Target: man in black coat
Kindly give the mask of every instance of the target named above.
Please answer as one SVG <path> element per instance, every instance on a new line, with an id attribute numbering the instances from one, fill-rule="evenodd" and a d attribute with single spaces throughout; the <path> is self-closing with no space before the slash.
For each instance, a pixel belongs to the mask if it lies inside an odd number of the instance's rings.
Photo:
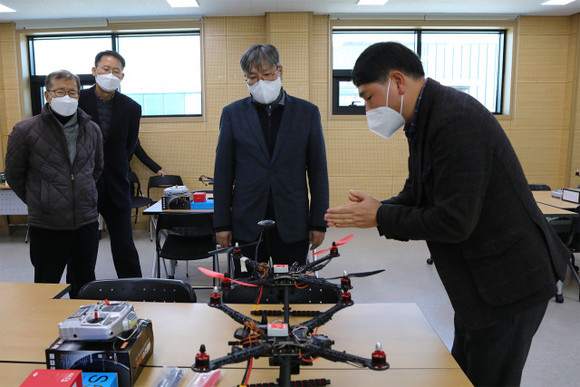
<path id="1" fill-rule="evenodd" d="M 90 89 L 82 90 L 80 94 L 79 107 L 89 114 L 100 127 L 103 135 L 104 149 L 104 168 L 103 173 L 97 184 L 99 193 L 98 208 L 106 223 L 111 242 L 111 250 L 116 271 L 119 278 L 142 277 L 138 253 L 134 244 L 131 223 L 131 213 L 130 184 L 128 179 L 129 161 L 134 151 L 137 142 L 141 113 L 141 106 L 130 98 L 116 90 L 124 76 L 125 59 L 115 51 L 105 51 L 97 54 L 92 72 L 97 84 Z"/>
<path id="2" fill-rule="evenodd" d="M 490 111 L 469 95 L 425 78 L 421 62 L 414 52 L 399 43 L 376 43 L 366 49 L 358 59 L 353 70 L 353 81 L 366 103 L 367 119 L 370 130 L 388 139 L 404 125 L 409 145 L 409 175 L 403 189 L 397 196 L 381 202 L 365 192 L 351 190 L 349 198 L 353 203 L 328 210 L 325 218 L 332 227 L 377 227 L 380 235 L 397 240 L 426 240 L 434 263 L 455 311 L 455 337 L 451 353 L 474 385 L 505 386 L 519 385 L 532 339 L 542 320 L 549 300 L 556 292 L 556 280 L 564 280 L 569 252 L 547 222 L 535 202 L 516 154 L 501 126 Z"/>

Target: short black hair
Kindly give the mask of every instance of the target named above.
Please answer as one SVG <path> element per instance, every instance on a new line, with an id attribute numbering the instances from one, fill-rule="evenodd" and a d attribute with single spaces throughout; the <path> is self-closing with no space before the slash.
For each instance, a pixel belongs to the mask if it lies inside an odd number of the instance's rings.
<path id="1" fill-rule="evenodd" d="M 393 70 L 397 70 L 414 79 L 421 78 L 425 75 L 422 64 L 416 53 L 405 46 L 397 42 L 380 42 L 372 45 L 365 49 L 358 58 L 353 69 L 352 76 L 354 85 L 358 87 L 363 84 L 375 82 L 385 82 L 389 73 Z"/>
<path id="2" fill-rule="evenodd" d="M 125 66 L 125 60 L 118 52 L 110 50 L 106 50 L 98 53 L 95 58 L 95 67 L 98 67 L 98 64 L 103 56 L 112 56 L 119 60 L 121 63 L 123 70 Z"/>

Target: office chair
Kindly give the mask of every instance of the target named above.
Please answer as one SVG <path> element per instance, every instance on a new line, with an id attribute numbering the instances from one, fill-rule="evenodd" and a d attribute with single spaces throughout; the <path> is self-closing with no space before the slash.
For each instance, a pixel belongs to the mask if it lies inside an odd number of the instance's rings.
<path id="1" fill-rule="evenodd" d="M 138 177 L 133 171 L 129 171 L 128 175 L 131 186 L 131 208 L 135 210 L 135 214 L 130 216 L 135 218 L 135 225 L 138 219 L 139 208 L 144 207 L 148 207 L 153 204 L 153 200 L 147 197 L 144 197 L 141 190 L 141 185 Z M 150 226 L 150 238 L 152 241 L 152 232 Z"/>
<path id="2" fill-rule="evenodd" d="M 181 280 L 150 278 L 125 278 L 121 279 L 97 280 L 88 283 L 83 286 L 78 293 L 77 298 L 81 299 L 102 300 L 133 301 L 162 302 L 192 303 L 196 302 L 196 296 L 195 292 L 187 282 Z"/>
<path id="3" fill-rule="evenodd" d="M 575 259 L 574 252 L 577 251 L 573 243 L 575 234 L 576 236 L 580 231 L 580 223 L 577 218 L 573 219 L 569 218 L 559 217 L 557 218 L 547 218 L 549 224 L 551 225 L 558 235 L 570 250 L 570 257 L 568 263 L 568 265 L 579 286 L 579 301 L 580 299 L 580 277 L 578 273 L 579 268 L 575 264 Z M 562 287 L 562 283 L 558 280 L 558 288 L 556 296 L 556 302 L 561 303 L 563 302 Z"/>
<path id="4" fill-rule="evenodd" d="M 156 233 L 157 269 L 157 277 L 161 277 L 161 259 L 168 259 L 178 261 L 198 260 L 213 257 L 213 271 L 219 271 L 219 262 L 218 255 L 207 253 L 217 248 L 213 226 L 213 213 L 162 213 L 158 215 Z M 212 288 L 210 287 L 196 287 L 199 288 Z M 189 276 L 187 265 L 187 276 Z M 214 278 L 214 287 L 216 282 Z"/>
<path id="5" fill-rule="evenodd" d="M 312 304 L 329 303 L 333 304 L 339 302 L 340 294 L 331 288 L 313 285 L 310 285 L 305 288 L 298 288 L 294 286 L 289 287 L 289 300 L 290 304 Z M 256 303 L 260 291 L 260 287 L 235 286 L 230 290 L 223 291 L 222 299 L 224 303 Z M 283 288 L 279 287 L 263 287 L 260 300 L 260 304 L 282 304 L 284 301 Z"/>
<path id="6" fill-rule="evenodd" d="M 162 188 L 162 189 L 176 185 L 184 185 L 181 176 L 177 175 L 168 175 L 162 176 L 156 175 L 150 177 L 148 182 L 147 195 L 148 198 L 151 198 L 151 189 Z"/>

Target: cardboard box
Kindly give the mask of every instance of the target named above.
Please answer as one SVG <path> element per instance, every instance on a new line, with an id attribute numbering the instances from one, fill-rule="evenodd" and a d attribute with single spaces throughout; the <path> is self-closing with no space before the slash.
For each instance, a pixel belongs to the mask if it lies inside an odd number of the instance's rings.
<path id="1" fill-rule="evenodd" d="M 142 370 L 144 365 L 152 354 L 154 341 L 151 320 L 139 320 L 137 329 L 132 336 L 124 341 L 118 338 L 105 341 L 69 341 L 58 338 L 46 351 L 46 361 L 48 369 L 78 369 L 88 372 L 117 372 L 119 386 L 129 386 L 134 384 Z"/>
<path id="2" fill-rule="evenodd" d="M 207 199 L 206 201 L 202 202 L 196 202 L 192 201 L 190 204 L 190 209 L 196 210 L 205 209 L 213 209 L 214 207 L 214 200 L 212 199 Z"/>
<path id="3" fill-rule="evenodd" d="M 117 374 L 115 373 L 102 372 L 98 373 L 90 372 L 82 372 L 83 387 L 118 387 L 118 381 Z"/>
<path id="4" fill-rule="evenodd" d="M 65 370 L 57 369 L 59 370 L 45 369 L 35 369 L 20 386 L 22 387 L 83 387 L 83 379 L 80 370 Z"/>

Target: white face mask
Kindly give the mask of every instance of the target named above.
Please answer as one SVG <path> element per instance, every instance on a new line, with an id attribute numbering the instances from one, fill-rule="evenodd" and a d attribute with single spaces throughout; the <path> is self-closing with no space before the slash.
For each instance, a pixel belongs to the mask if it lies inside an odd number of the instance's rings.
<path id="1" fill-rule="evenodd" d="M 65 95 L 64 97 L 51 98 L 50 105 L 53 111 L 58 114 L 65 117 L 72 116 L 76 112 L 78 105 L 78 100 Z"/>
<path id="2" fill-rule="evenodd" d="M 248 89 L 251 94 L 255 100 L 259 103 L 264 104 L 268 104 L 276 100 L 280 94 L 281 86 L 281 80 L 280 75 L 276 80 L 272 81 L 268 81 L 260 80 L 252 85 L 248 85 Z"/>
<path id="3" fill-rule="evenodd" d="M 403 99 L 404 95 L 401 96 L 401 105 L 399 113 L 388 106 L 388 99 L 391 81 L 390 78 L 387 93 L 387 99 L 386 106 L 372 109 L 366 112 L 366 116 L 369 128 L 373 132 L 389 140 L 399 129 L 405 125 L 405 120 L 402 115 L 403 107 Z"/>
<path id="4" fill-rule="evenodd" d="M 119 86 L 122 80 L 111 73 L 106 74 L 97 74 L 96 79 L 97 84 L 106 92 L 111 92 L 116 90 Z"/>

